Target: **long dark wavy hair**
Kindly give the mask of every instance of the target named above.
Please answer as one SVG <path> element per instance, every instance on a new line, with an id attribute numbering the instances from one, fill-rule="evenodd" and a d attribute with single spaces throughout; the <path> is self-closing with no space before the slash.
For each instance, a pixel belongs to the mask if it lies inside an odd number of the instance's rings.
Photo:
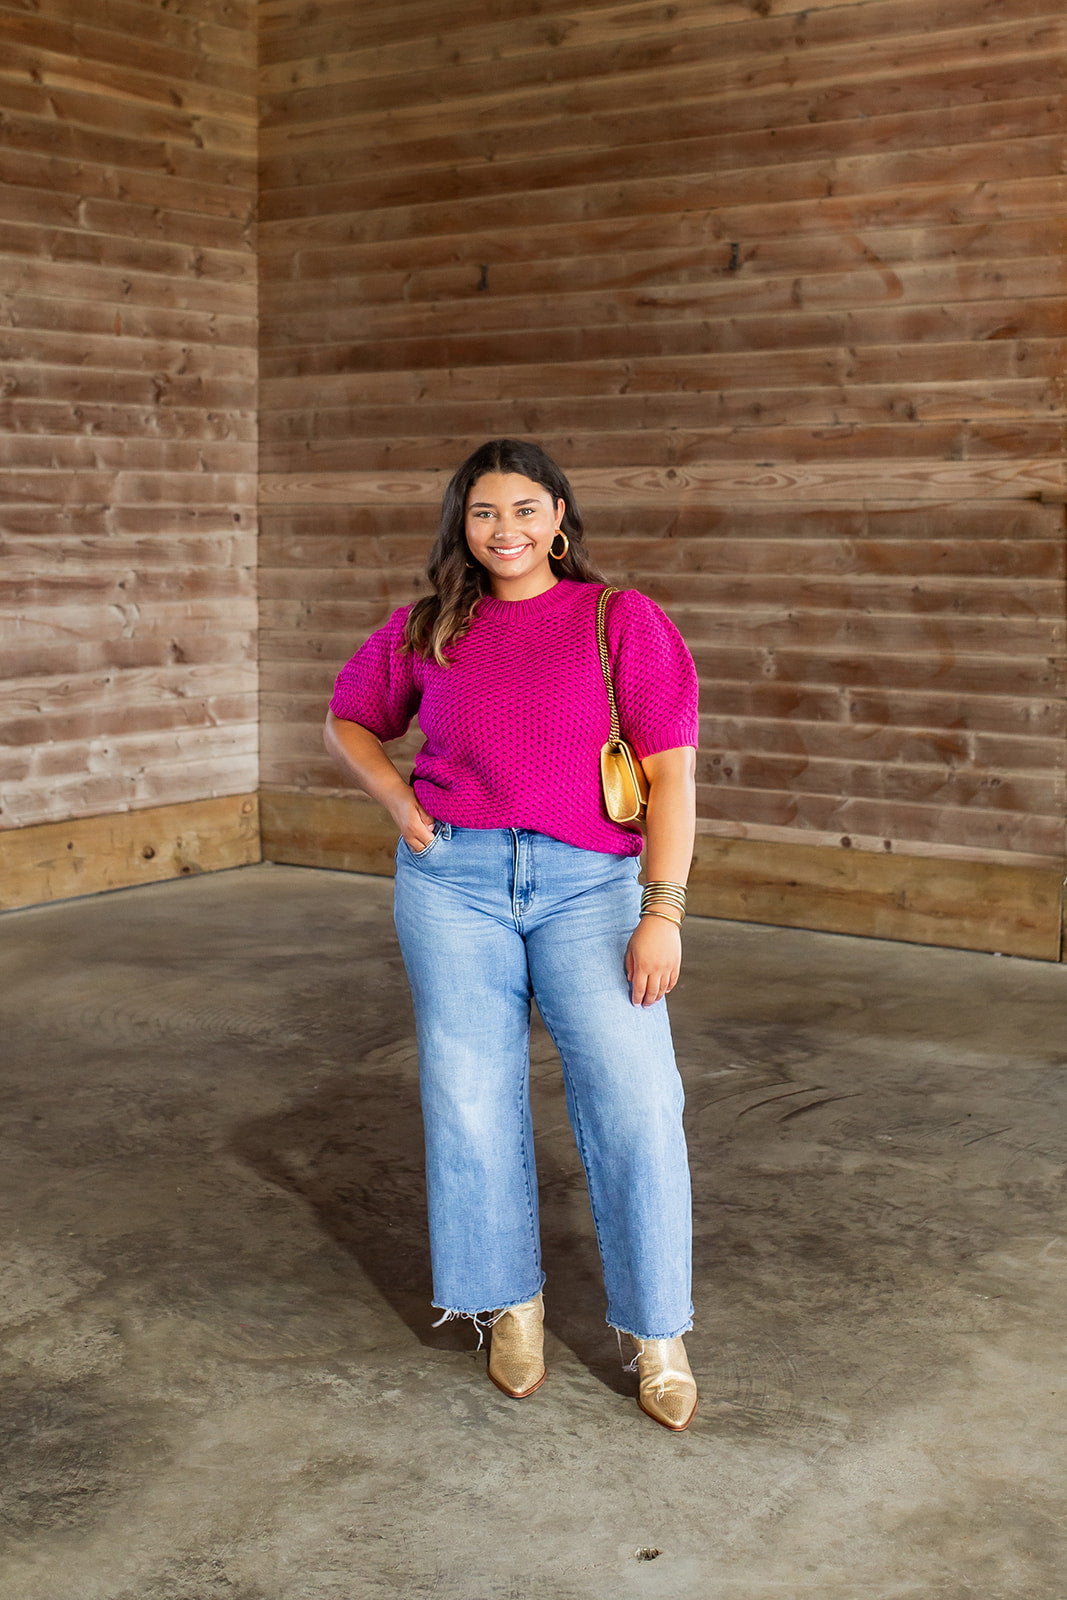
<path id="1" fill-rule="evenodd" d="M 596 584 L 606 581 L 588 557 L 584 544 L 582 518 L 571 486 L 562 471 L 538 445 L 525 441 L 498 439 L 485 442 L 466 459 L 451 478 L 443 497 L 439 530 L 426 570 L 435 592 L 414 604 L 407 620 L 403 647 L 426 659 L 448 666 L 447 648 L 469 630 L 477 603 L 491 591 L 489 574 L 479 562 L 472 565 L 465 534 L 465 514 L 469 493 L 476 482 L 487 473 L 518 474 L 536 483 L 550 494 L 554 507 L 561 498 L 566 506 L 561 524 L 570 546 L 563 558 L 551 557 L 553 573 L 558 577 Z"/>

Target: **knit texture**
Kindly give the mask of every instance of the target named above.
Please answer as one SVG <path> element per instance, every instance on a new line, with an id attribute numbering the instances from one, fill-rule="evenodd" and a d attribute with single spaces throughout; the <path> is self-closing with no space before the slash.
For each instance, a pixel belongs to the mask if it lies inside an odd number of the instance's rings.
<path id="1" fill-rule="evenodd" d="M 600 586 L 564 580 L 534 599 L 507 602 L 486 596 L 479 604 L 470 632 L 453 646 L 448 668 L 399 651 L 409 607 L 397 610 L 342 669 L 330 705 L 337 717 L 362 724 L 385 743 L 402 735 L 416 714 L 426 741 L 415 762 L 413 786 L 421 805 L 436 819 L 469 828 L 520 828 L 541 832 L 584 849 L 634 857 L 642 852 L 643 835 L 608 819 L 601 796 L 598 755 L 609 733 L 609 709 L 596 642 L 595 613 Z M 608 602 L 607 635 L 622 733 L 640 757 L 698 743 L 697 682 L 693 661 L 681 635 L 659 607 L 637 591 L 619 591 Z"/>

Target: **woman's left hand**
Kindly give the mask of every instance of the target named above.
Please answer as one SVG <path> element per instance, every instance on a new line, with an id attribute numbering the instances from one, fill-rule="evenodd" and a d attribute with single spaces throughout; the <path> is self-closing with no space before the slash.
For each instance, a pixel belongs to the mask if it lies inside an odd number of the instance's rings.
<path id="1" fill-rule="evenodd" d="M 631 987 L 631 997 L 633 1005 L 647 1007 L 653 1005 L 676 986 L 681 969 L 681 940 L 680 929 L 662 916 L 645 914 L 639 922 L 628 944 L 625 961 L 626 975 Z"/>

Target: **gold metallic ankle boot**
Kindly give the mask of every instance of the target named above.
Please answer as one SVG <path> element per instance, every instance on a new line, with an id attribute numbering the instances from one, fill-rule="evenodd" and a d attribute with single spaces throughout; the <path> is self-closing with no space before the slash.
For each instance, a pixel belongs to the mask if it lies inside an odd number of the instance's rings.
<path id="1" fill-rule="evenodd" d="M 697 1409 L 697 1388 L 689 1364 L 682 1337 L 642 1340 L 632 1336 L 637 1353 L 635 1365 L 639 1378 L 638 1406 L 651 1418 L 671 1430 L 682 1431 L 688 1426 Z"/>
<path id="2" fill-rule="evenodd" d="M 543 1299 L 540 1292 L 534 1299 L 504 1311 L 493 1324 L 488 1369 L 489 1378 L 503 1392 L 513 1398 L 522 1398 L 534 1392 L 545 1381 L 546 1373 L 543 1357 L 543 1328 L 544 1312 Z"/>

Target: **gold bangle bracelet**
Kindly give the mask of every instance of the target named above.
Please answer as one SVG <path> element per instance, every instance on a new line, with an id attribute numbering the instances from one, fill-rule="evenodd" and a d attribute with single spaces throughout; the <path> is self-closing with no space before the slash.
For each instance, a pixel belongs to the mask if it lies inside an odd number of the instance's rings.
<path id="1" fill-rule="evenodd" d="M 641 912 L 641 916 L 651 915 L 659 917 L 663 920 L 666 920 L 679 929 L 681 929 L 681 921 L 662 912 L 650 909 L 646 909 Z"/>
<path id="2" fill-rule="evenodd" d="M 687 891 L 684 885 L 654 881 L 644 885 L 642 889 L 642 896 L 647 899 L 657 898 L 668 899 L 684 904 L 687 897 Z"/>
<path id="3" fill-rule="evenodd" d="M 640 902 L 642 912 L 653 907 L 661 906 L 678 912 L 680 920 L 684 920 L 686 913 L 685 903 L 674 896 L 663 894 L 651 894 L 645 893 L 642 897 Z"/>

